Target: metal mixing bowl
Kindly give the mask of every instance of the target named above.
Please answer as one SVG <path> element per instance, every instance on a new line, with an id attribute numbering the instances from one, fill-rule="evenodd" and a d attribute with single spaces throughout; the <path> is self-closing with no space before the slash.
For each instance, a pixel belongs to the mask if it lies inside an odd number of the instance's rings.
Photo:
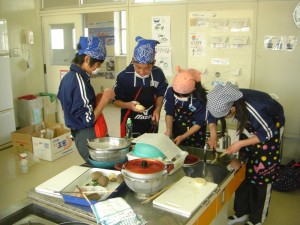
<path id="1" fill-rule="evenodd" d="M 98 138 L 90 140 L 88 142 L 89 155 L 93 160 L 101 162 L 122 162 L 127 159 L 127 158 L 126 154 L 130 151 L 129 150 L 131 144 L 128 140 L 124 138 L 110 137 L 105 137 L 101 138 Z"/>

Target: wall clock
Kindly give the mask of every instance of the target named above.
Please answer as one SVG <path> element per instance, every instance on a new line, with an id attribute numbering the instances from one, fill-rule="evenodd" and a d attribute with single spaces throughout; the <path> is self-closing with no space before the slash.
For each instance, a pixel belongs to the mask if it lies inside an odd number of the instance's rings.
<path id="1" fill-rule="evenodd" d="M 293 14 L 293 18 L 295 23 L 298 28 L 300 28 L 300 3 L 298 3 L 298 4 L 295 8 Z"/>

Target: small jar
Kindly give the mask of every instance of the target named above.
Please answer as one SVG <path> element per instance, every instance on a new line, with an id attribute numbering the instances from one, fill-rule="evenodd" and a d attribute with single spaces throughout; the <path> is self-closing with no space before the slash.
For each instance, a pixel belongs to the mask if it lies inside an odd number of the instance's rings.
<path id="1" fill-rule="evenodd" d="M 27 155 L 28 157 L 27 153 L 21 153 L 20 156 L 21 161 L 20 162 L 22 173 L 27 173 L 28 171 L 28 162 Z"/>

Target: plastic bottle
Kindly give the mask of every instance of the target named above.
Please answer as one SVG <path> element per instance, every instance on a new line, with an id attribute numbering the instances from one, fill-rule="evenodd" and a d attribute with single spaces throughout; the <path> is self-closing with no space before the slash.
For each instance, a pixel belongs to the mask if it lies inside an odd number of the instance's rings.
<path id="1" fill-rule="evenodd" d="M 41 122 L 40 138 L 45 138 L 46 134 L 46 127 L 44 122 Z"/>
<path id="2" fill-rule="evenodd" d="M 126 124 L 126 138 L 128 139 L 132 139 L 132 126 L 133 126 L 131 118 L 128 118 Z"/>
<path id="3" fill-rule="evenodd" d="M 21 153 L 20 156 L 21 161 L 20 162 L 22 173 L 27 173 L 28 171 L 28 164 L 27 155 L 28 157 L 27 153 Z"/>

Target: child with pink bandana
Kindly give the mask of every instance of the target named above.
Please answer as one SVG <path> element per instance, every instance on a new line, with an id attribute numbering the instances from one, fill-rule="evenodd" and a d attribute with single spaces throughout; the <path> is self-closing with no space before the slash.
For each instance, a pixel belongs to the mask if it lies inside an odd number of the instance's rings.
<path id="1" fill-rule="evenodd" d="M 177 66 L 176 69 L 178 73 L 174 79 L 173 86 L 169 86 L 164 97 L 165 104 L 164 106 L 166 113 L 165 122 L 166 120 L 166 130 L 165 134 L 171 138 L 173 138 L 176 145 L 197 147 L 202 148 L 204 147 L 206 138 L 206 125 L 207 121 L 206 114 L 206 90 L 202 86 L 200 81 L 201 79 L 201 72 L 194 69 L 189 69 L 185 70 Z M 216 122 L 215 118 L 211 117 L 210 122 Z"/>

